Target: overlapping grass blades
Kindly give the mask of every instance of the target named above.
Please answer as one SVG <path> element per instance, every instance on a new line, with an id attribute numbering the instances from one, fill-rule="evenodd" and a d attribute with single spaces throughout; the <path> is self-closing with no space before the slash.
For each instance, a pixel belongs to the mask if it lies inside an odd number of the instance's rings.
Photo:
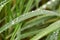
<path id="1" fill-rule="evenodd" d="M 60 16 L 59 14 L 51 11 L 41 10 L 36 10 L 36 11 L 24 14 L 18 17 L 12 21 L 8 23 L 2 27 L 0 29 L 0 33 L 12 26 L 16 24 L 25 20 L 32 17 L 40 15 L 44 15 L 55 16 Z"/>
<path id="2" fill-rule="evenodd" d="M 60 26 L 60 14 L 59 10 L 60 12 L 60 7 L 59 4 L 60 0 L 49 0 L 51 1 L 44 0 L 46 1 L 42 0 L 3 0 L 5 1 L 1 0 L 0 1 L 0 13 L 3 15 L 0 15 L 0 21 L 1 19 L 0 24 L 2 27 L 0 27 L 0 34 L 2 34 L 0 37 L 2 40 L 22 40 L 20 39 L 26 40 L 23 38 L 28 38 L 30 40 L 38 40 L 42 38 L 44 39 L 41 40 L 45 39 L 44 40 L 46 39 L 47 40 L 51 39 L 49 40 L 55 40 L 53 39 L 57 40 L 60 40 L 60 34 L 59 36 L 60 31 L 57 29 L 60 28 L 59 24 Z M 56 34 L 53 33 L 56 33 L 59 32 L 58 35 L 57 37 Z M 43 1 L 44 2 L 47 1 L 44 5 Z M 45 38 L 43 38 L 44 36 L 48 36 Z M 52 36 L 56 36 L 56 38 L 54 37 Z M 57 7 L 58 5 L 59 7 L 59 8 Z M 3 18 L 6 17 L 5 19 Z M 58 30 L 57 32 L 55 31 Z M 49 35 L 52 34 L 54 35 Z M 48 10 L 45 10 L 46 9 Z M 50 10 L 52 11 L 49 11 Z"/>
<path id="3" fill-rule="evenodd" d="M 12 0 L 8 0 L 10 1 L 2 1 L 0 4 L 0 13 L 2 9 L 7 3 L 8 3 Z"/>

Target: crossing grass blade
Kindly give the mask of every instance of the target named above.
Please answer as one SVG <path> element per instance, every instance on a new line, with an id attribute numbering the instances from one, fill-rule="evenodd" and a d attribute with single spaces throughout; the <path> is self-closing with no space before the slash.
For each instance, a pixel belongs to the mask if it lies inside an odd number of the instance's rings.
<path id="1" fill-rule="evenodd" d="M 50 13 L 50 11 L 42 10 L 36 10 L 36 11 L 24 14 L 20 16 L 8 23 L 2 27 L 0 29 L 0 33 L 14 25 L 27 19 L 32 17 L 40 15 L 44 15 L 45 13 L 45 15 L 56 16 L 60 16 L 59 14 L 51 11 Z M 44 13 L 43 14 L 43 12 L 44 12 Z"/>
<path id="2" fill-rule="evenodd" d="M 36 37 L 35 35 L 32 39 L 29 40 L 36 40 L 40 39 L 44 36 L 54 31 L 54 30 L 58 30 L 56 29 L 60 28 L 59 24 L 60 26 L 60 20 L 52 24 L 43 30 L 41 30 L 37 35 L 36 33 Z M 55 27 L 55 28 L 54 29 L 54 27 Z"/>
<path id="3" fill-rule="evenodd" d="M 0 13 L 1 11 L 6 4 L 10 2 L 11 1 L 2 1 L 0 4 Z"/>

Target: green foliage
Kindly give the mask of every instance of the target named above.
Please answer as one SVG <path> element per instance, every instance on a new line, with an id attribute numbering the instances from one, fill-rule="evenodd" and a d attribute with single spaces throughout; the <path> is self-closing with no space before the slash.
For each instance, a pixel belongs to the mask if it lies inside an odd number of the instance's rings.
<path id="1" fill-rule="evenodd" d="M 60 27 L 60 0 L 49 0 L 51 1 L 44 0 L 46 1 L 42 0 L 1 0 L 0 3 L 0 15 L 1 13 L 0 18 L 0 33 L 1 37 L 0 35 L 0 40 L 60 40 L 60 29 L 59 31 Z"/>

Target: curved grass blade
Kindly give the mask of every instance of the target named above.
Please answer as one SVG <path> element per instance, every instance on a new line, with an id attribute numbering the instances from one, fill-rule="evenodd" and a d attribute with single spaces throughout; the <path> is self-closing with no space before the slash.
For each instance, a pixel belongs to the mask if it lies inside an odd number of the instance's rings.
<path id="1" fill-rule="evenodd" d="M 25 24 L 21 29 L 21 31 L 24 31 L 26 29 L 33 27 L 35 29 L 34 25 L 39 25 L 39 24 L 42 25 L 42 24 L 46 24 L 46 22 L 45 22 L 46 20 L 51 19 L 52 20 L 51 18 L 54 16 L 48 17 L 48 15 L 46 17 L 45 16 L 38 16 L 38 17 L 26 23 Z M 7 38 L 11 37 L 12 35 L 8 36 Z M 54 20 L 55 21 L 58 19 Z M 51 21 L 49 20 L 50 22 L 49 22 L 50 23 Z M 37 27 L 36 29 L 38 29 Z M 52 21 L 53 22 L 53 21 Z M 40 27 L 39 27 L 40 28 Z M 41 27 L 42 28 L 42 27 Z M 19 30 L 20 31 L 20 30 Z M 30 31 L 30 30 L 29 30 Z"/>
<path id="2" fill-rule="evenodd" d="M 26 24 L 25 22 L 25 26 L 24 24 L 21 30 L 21 31 L 25 31 L 23 30 L 33 27 L 35 25 L 41 24 L 40 25 L 45 23 L 45 21 L 53 17 L 54 16 L 44 15 L 43 16 L 39 16 L 36 18 L 32 20 L 27 22 Z"/>
<path id="3" fill-rule="evenodd" d="M 60 14 L 59 14 L 55 12 L 44 10 L 35 10 L 37 11 L 27 13 L 20 16 L 16 18 L 10 22 L 6 24 L 2 27 L 0 29 L 0 33 L 4 31 L 14 25 L 27 19 L 35 16 L 41 15 L 45 15 L 56 16 L 60 16 Z"/>
<path id="4" fill-rule="evenodd" d="M 34 35 L 40 31 L 42 29 L 38 30 L 35 30 L 27 32 L 28 33 L 21 34 L 21 39 L 28 37 L 30 37 Z M 10 36 L 11 37 L 12 34 L 8 35 L 6 38 L 7 40 Z M 14 39 L 16 40 L 18 38 Z"/>
<path id="5" fill-rule="evenodd" d="M 9 4 L 10 0 L 8 1 L 2 1 L 0 4 L 0 13 L 2 9 L 8 2 Z"/>
<path id="6" fill-rule="evenodd" d="M 30 39 L 31 40 L 36 40 L 40 39 L 46 35 L 50 33 L 59 28 L 60 28 L 60 20 L 58 21 L 57 21 L 49 26 L 43 30 L 42 30 L 37 34 L 35 34 L 37 35 Z"/>

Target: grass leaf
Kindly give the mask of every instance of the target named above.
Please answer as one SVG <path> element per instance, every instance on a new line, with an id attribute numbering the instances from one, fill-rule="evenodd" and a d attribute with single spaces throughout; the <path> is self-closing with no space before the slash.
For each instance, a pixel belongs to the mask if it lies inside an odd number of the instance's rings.
<path id="1" fill-rule="evenodd" d="M 40 39 L 44 36 L 50 33 L 59 28 L 60 28 L 60 20 L 52 24 L 43 30 L 41 30 L 37 35 L 36 33 L 36 37 L 35 35 L 32 39 L 29 40 L 36 40 Z"/>

